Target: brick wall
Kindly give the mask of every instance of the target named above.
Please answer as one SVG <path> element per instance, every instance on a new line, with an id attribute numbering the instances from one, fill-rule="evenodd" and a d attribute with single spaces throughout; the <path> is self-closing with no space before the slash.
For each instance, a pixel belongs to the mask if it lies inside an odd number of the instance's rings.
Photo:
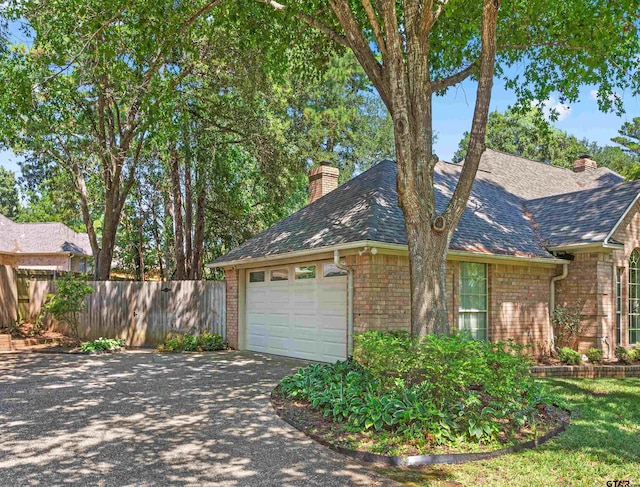
<path id="1" fill-rule="evenodd" d="M 17 267 L 17 260 L 14 256 L 10 255 L 8 255 L 0 254 L 0 265 L 6 265 L 14 267 Z"/>
<path id="2" fill-rule="evenodd" d="M 531 265 L 491 264 L 489 268 L 489 307 L 490 311 L 489 324 L 489 336 L 492 341 L 504 341 L 511 338 L 519 342 L 532 345 L 535 353 L 540 356 L 548 351 L 549 339 L 549 290 L 551 278 L 560 273 L 556 269 Z"/>
<path id="3" fill-rule="evenodd" d="M 23 267 L 39 269 L 45 268 L 50 269 L 54 269 L 58 271 L 69 271 L 69 256 L 67 255 L 32 256 L 26 255 L 19 255 L 17 258 L 17 265 Z"/>
<path id="4" fill-rule="evenodd" d="M 556 284 L 556 305 L 572 307 L 579 303 L 583 319 L 583 331 L 578 341 L 578 350 L 583 353 L 590 348 L 601 348 L 604 330 L 609 326 L 612 318 L 612 309 L 613 303 L 611 294 L 614 290 L 612 256 L 607 253 L 584 252 L 575 254 L 573 262 L 569 265 L 567 277 Z"/>
<path id="5" fill-rule="evenodd" d="M 238 271 L 227 267 L 225 270 L 226 294 L 226 336 L 229 346 L 235 349 L 238 349 L 238 299 Z"/>
<path id="6" fill-rule="evenodd" d="M 309 202 L 312 203 L 323 196 L 332 191 L 338 187 L 339 170 L 337 168 L 324 165 L 322 165 L 312 169 L 309 173 Z"/>

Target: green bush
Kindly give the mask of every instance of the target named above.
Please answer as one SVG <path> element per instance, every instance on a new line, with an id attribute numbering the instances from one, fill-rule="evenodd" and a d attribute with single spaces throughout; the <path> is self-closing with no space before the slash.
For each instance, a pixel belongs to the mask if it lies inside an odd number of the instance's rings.
<path id="1" fill-rule="evenodd" d="M 561 362 L 568 365 L 580 365 L 582 360 L 581 359 L 581 354 L 578 352 L 568 347 L 564 347 L 559 350 L 558 358 Z"/>
<path id="2" fill-rule="evenodd" d="M 368 332 L 355 337 L 354 360 L 327 365 L 311 365 L 281 380 L 281 391 L 287 397 L 305 400 L 325 415 L 356 430 L 390 430 L 408 438 L 426 438 L 438 444 L 450 444 L 462 441 L 485 442 L 495 440 L 501 432 L 508 433 L 527 424 L 534 427 L 538 404 L 553 402 L 532 379 L 529 372 L 531 360 L 522 347 L 504 343 L 492 344 L 471 340 L 466 336 L 428 337 L 422 341 L 412 340 L 408 334 Z"/>
<path id="3" fill-rule="evenodd" d="M 56 292 L 48 295 L 42 309 L 57 320 L 68 323 L 74 336 L 78 337 L 78 318 L 77 314 L 84 309 L 86 296 L 94 292 L 93 288 L 87 284 L 85 275 L 75 275 L 72 273 L 68 273 L 60 275 L 56 282 Z"/>
<path id="4" fill-rule="evenodd" d="M 586 355 L 590 362 L 594 364 L 602 364 L 603 362 L 603 353 L 601 349 L 591 348 L 586 352 Z"/>
<path id="5" fill-rule="evenodd" d="M 100 339 L 85 342 L 81 344 L 81 351 L 90 353 L 106 351 L 115 351 L 119 350 L 125 346 L 125 339 L 116 339 L 102 338 L 98 338 Z"/>
<path id="6" fill-rule="evenodd" d="M 634 360 L 635 352 L 628 350 L 621 346 L 617 346 L 615 350 L 615 356 L 620 363 L 627 364 L 631 364 Z"/>
<path id="7" fill-rule="evenodd" d="M 177 334 L 166 337 L 163 343 L 158 348 L 163 351 L 170 352 L 199 351 L 210 351 L 223 350 L 228 346 L 223 338 L 217 334 L 205 333 L 200 335 Z"/>

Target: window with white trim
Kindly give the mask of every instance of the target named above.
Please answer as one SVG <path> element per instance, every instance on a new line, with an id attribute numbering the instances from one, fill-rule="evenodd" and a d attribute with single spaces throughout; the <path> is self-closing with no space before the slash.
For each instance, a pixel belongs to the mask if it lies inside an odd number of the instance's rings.
<path id="1" fill-rule="evenodd" d="M 488 303 L 487 280 L 487 265 L 483 263 L 479 263 L 461 262 L 460 265 L 458 325 L 460 330 L 465 330 L 471 333 L 474 338 L 480 340 L 488 340 Z"/>
<path id="2" fill-rule="evenodd" d="M 623 268 L 619 267 L 616 270 L 616 343 L 619 347 L 622 341 L 622 290 Z"/>
<path id="3" fill-rule="evenodd" d="M 629 316 L 628 339 L 629 344 L 636 344 L 640 342 L 640 253 L 637 249 L 632 252 L 629 262 Z"/>

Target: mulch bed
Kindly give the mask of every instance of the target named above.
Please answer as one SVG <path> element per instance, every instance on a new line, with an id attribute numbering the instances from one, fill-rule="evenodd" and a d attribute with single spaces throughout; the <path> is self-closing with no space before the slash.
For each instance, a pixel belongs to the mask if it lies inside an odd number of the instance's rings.
<path id="1" fill-rule="evenodd" d="M 282 395 L 279 386 L 271 393 L 271 404 L 278 415 L 311 438 L 339 451 L 344 450 L 356 450 L 376 455 L 402 455 L 407 457 L 420 455 L 455 456 L 468 453 L 477 454 L 483 454 L 520 444 L 534 439 L 533 430 L 523 430 L 512 435 L 508 438 L 504 434 L 498 438 L 499 444 L 487 445 L 473 444 L 467 449 L 455 449 L 441 445 L 428 445 L 425 449 L 424 442 L 419 446 L 406 441 L 402 444 L 393 446 L 393 451 L 380 451 L 380 436 L 389 432 L 377 432 L 373 430 L 358 432 L 349 431 L 345 424 L 333 421 L 331 417 L 326 417 L 307 402 L 287 398 Z M 570 415 L 567 411 L 557 408 L 551 408 L 544 406 L 539 411 L 537 419 L 539 426 L 537 433 L 537 439 L 551 433 L 560 432 L 569 421 Z M 454 460 L 446 463 L 460 463 Z"/>

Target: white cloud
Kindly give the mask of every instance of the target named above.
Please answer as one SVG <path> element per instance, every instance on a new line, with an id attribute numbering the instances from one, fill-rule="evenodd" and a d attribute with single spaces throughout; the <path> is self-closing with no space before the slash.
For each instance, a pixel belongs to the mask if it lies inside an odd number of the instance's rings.
<path id="1" fill-rule="evenodd" d="M 560 121 L 566 119 L 570 114 L 572 110 L 570 106 L 563 103 L 557 100 L 553 97 L 549 97 L 549 98 L 541 102 L 537 100 L 532 101 L 532 106 L 536 106 L 540 108 L 543 114 L 547 120 L 552 120 L 552 115 L 556 115 L 555 121 Z"/>

